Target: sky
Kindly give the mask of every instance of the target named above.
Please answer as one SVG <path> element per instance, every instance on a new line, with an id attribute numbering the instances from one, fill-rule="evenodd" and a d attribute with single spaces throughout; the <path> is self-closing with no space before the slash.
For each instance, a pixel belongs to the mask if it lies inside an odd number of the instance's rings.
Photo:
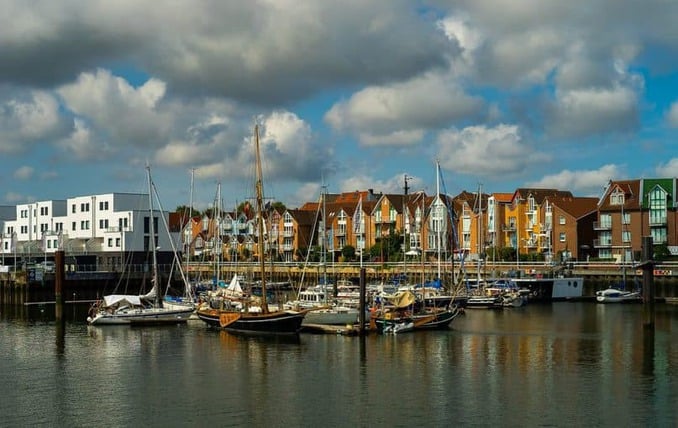
<path id="1" fill-rule="evenodd" d="M 332 193 L 371 189 L 385 193 L 402 193 L 406 178 L 410 191 L 436 192 L 436 164 L 440 165 L 445 191 L 453 196 L 462 191 L 511 192 L 520 187 L 558 188 L 580 196 L 600 196 L 608 180 L 678 176 L 678 2 L 667 0 L 430 0 L 250 0 L 179 0 L 163 2 L 144 0 L 0 0 L 0 206 L 113 192 L 147 192 L 145 165 L 149 166 L 164 210 L 191 203 L 200 210 L 213 205 L 218 187 L 226 209 L 254 196 L 254 125 L 259 124 L 265 196 L 293 208 L 318 199 L 323 188 Z"/>

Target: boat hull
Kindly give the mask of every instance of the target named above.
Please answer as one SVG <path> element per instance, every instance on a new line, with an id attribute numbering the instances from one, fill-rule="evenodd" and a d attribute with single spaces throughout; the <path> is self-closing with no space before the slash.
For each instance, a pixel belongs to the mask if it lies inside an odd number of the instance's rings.
<path id="1" fill-rule="evenodd" d="M 260 334 L 296 334 L 300 331 L 302 323 L 307 312 L 281 311 L 266 313 L 247 313 L 228 311 L 213 309 L 202 309 L 197 311 L 198 318 L 205 322 L 209 326 L 223 329 L 229 331 L 241 333 Z M 231 317 L 231 321 L 224 323 L 224 317 Z"/>
<path id="2" fill-rule="evenodd" d="M 143 309 L 134 309 L 112 313 L 100 311 L 86 319 L 90 325 L 132 325 L 155 324 L 174 324 L 187 322 L 193 312 L 192 308 L 171 309 L 165 308 L 147 308 Z"/>
<path id="3" fill-rule="evenodd" d="M 512 280 L 521 291 L 525 291 L 529 302 L 543 302 L 562 301 L 576 299 L 581 299 L 583 291 L 583 278 L 579 277 L 571 277 L 569 278 L 513 278 Z"/>
<path id="4" fill-rule="evenodd" d="M 596 292 L 596 301 L 599 303 L 642 303 L 642 296 L 637 292 L 629 292 L 613 289 L 607 289 Z"/>
<path id="5" fill-rule="evenodd" d="M 459 307 L 437 311 L 436 312 L 419 314 L 407 316 L 398 316 L 388 317 L 376 316 L 373 318 L 376 329 L 379 334 L 383 334 L 424 330 L 447 329 L 451 323 L 462 311 Z"/>
<path id="6" fill-rule="evenodd" d="M 321 325 L 352 325 L 358 322 L 358 311 L 353 310 L 349 312 L 325 311 L 320 310 L 316 311 L 311 311 L 307 313 L 301 325 L 323 324 Z"/>
<path id="7" fill-rule="evenodd" d="M 471 296 L 466 302 L 466 309 L 503 309 L 503 301 L 500 297 L 494 296 Z"/>

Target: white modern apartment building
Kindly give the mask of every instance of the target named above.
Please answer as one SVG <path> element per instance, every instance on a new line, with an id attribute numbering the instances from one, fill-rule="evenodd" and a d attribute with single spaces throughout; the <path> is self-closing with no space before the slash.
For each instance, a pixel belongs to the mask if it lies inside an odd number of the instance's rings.
<path id="1" fill-rule="evenodd" d="M 150 239 L 150 216 L 148 194 L 116 193 L 98 195 L 80 196 L 62 200 L 43 201 L 17 205 L 14 214 L 9 213 L 6 207 L 0 207 L 0 223 L 2 227 L 0 246 L 0 253 L 4 257 L 14 257 L 24 259 L 52 254 L 61 248 L 68 255 L 95 255 L 105 258 L 120 260 L 124 252 L 148 252 Z M 168 233 L 169 212 L 160 212 L 154 209 L 155 245 L 165 251 L 171 251 L 173 246 L 177 247 L 180 237 L 178 233 Z"/>

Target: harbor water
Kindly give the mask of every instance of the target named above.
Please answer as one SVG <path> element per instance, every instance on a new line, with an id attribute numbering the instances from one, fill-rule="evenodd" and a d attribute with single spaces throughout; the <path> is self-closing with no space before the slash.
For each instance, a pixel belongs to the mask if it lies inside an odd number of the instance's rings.
<path id="1" fill-rule="evenodd" d="M 63 321 L 55 322 L 54 305 L 0 306 L 0 372 L 3 378 L 0 401 L 0 427 L 52 426 L 65 427 L 198 426 L 397 426 L 564 426 L 678 426 L 678 305 L 657 304 L 654 334 L 643 328 L 643 305 L 603 305 L 587 302 L 564 302 L 500 310 L 470 310 L 455 320 L 449 330 L 366 337 L 302 334 L 297 338 L 243 337 L 208 328 L 200 321 L 174 326 L 146 327 L 90 327 L 85 324 L 87 305 L 65 304 Z"/>

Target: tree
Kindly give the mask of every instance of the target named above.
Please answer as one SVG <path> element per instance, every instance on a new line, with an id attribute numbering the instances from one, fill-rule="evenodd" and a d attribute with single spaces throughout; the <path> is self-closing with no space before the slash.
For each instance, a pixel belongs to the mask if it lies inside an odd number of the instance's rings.
<path id="1" fill-rule="evenodd" d="M 194 217 L 200 216 L 202 215 L 200 211 L 195 208 L 191 208 L 185 205 L 179 205 L 175 210 L 176 213 L 180 214 L 183 218 L 188 219 L 189 215 L 193 216 Z"/>
<path id="2" fill-rule="evenodd" d="M 346 245 L 341 251 L 342 257 L 346 260 L 352 260 L 355 258 L 356 252 L 355 248 L 350 245 Z"/>

